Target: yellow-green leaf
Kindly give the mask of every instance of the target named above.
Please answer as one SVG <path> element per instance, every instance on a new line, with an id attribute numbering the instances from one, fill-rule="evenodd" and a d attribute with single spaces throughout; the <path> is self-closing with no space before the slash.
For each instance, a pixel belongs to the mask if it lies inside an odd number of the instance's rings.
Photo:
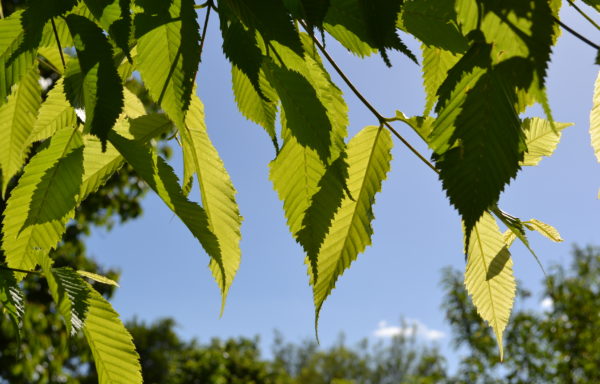
<path id="1" fill-rule="evenodd" d="M 117 287 L 119 287 L 119 284 L 115 281 L 105 276 L 90 272 L 82 270 L 77 270 L 76 272 L 80 275 L 84 277 L 88 278 L 94 281 L 105 284 L 110 285 Z"/>
<path id="2" fill-rule="evenodd" d="M 560 234 L 557 229 L 550 225 L 535 219 L 531 219 L 522 223 L 529 229 L 537 231 L 537 232 L 546 237 L 554 242 L 562 242 L 563 240 Z"/>
<path id="3" fill-rule="evenodd" d="M 515 298 L 516 284 L 512 268 L 512 260 L 503 236 L 495 220 L 489 213 L 485 212 L 475 225 L 471 233 L 468 247 L 467 264 L 465 274 L 465 285 L 475 307 L 480 316 L 492 327 L 497 340 L 501 361 L 503 357 L 503 332 L 508 322 Z"/>
<path id="4" fill-rule="evenodd" d="M 525 118 L 522 124 L 526 137 L 527 151 L 521 164 L 527 166 L 535 166 L 540 162 L 543 156 L 551 156 L 560 141 L 561 135 L 561 130 L 574 124 L 572 123 L 562 123 L 554 122 L 554 128 L 549 121 L 539 118 Z"/>

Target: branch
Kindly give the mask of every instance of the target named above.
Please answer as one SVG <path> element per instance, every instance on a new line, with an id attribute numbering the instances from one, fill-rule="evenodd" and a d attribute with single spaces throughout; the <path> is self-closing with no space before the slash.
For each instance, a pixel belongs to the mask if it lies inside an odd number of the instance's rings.
<path id="1" fill-rule="evenodd" d="M 203 49 L 205 38 L 207 32 L 207 28 L 209 20 L 210 13 L 212 8 L 212 0 L 210 0 L 203 4 L 204 7 L 208 6 L 208 8 L 206 12 L 206 15 L 203 28 L 202 33 L 200 44 L 200 52 L 199 54 L 200 58 L 199 58 L 201 63 L 201 60 Z"/>
<path id="2" fill-rule="evenodd" d="M 324 47 L 313 34 L 308 32 L 308 28 L 304 22 L 300 20 L 300 23 L 310 36 L 323 55 L 342 79 L 356 96 L 378 120 L 381 125 L 389 129 L 393 135 L 397 137 L 404 145 L 426 165 L 435 172 L 439 174 L 439 170 L 428 160 L 390 125 L 386 118 L 383 117 L 378 111 L 362 94 L 345 74 L 329 54 Z"/>
<path id="3" fill-rule="evenodd" d="M 600 26 L 590 17 L 582 10 L 571 0 L 567 0 L 570 6 L 571 6 L 587 20 L 597 29 L 600 30 Z"/>
<path id="4" fill-rule="evenodd" d="M 0 270 L 5 270 L 15 272 L 31 274 L 41 275 L 41 272 L 37 271 L 30 270 L 26 270 L 14 268 L 12 268 L 4 266 L 0 266 Z"/>
<path id="5" fill-rule="evenodd" d="M 63 69 L 66 69 L 66 64 L 63 53 L 62 48 L 58 34 L 54 20 L 54 18 L 51 18 L 51 24 L 53 29 L 54 35 L 55 38 L 57 43 L 60 56 L 62 64 L 63 64 Z"/>
<path id="6" fill-rule="evenodd" d="M 600 50 L 600 46 L 592 42 L 588 39 L 571 28 L 560 21 L 560 20 L 553 16 L 554 21 L 558 24 L 563 28 L 579 39 L 583 42 L 596 49 L 596 50 Z"/>

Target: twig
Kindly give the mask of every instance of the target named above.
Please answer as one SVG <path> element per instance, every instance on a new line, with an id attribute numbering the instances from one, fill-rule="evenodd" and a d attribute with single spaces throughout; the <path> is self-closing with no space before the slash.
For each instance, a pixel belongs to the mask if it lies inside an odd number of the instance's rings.
<path id="1" fill-rule="evenodd" d="M 202 33 L 200 44 L 200 51 L 199 55 L 201 60 L 205 38 L 207 32 L 207 28 L 209 20 L 210 13 L 212 8 L 211 6 L 212 4 L 212 0 L 210 0 L 205 3 L 204 2 L 204 6 L 208 5 L 208 9 L 207 9 L 203 28 Z"/>
<path id="2" fill-rule="evenodd" d="M 164 97 L 167 88 L 171 78 L 172 77 L 176 67 L 179 59 L 182 53 L 182 49 L 183 45 L 181 43 L 180 45 L 177 52 L 166 79 L 158 99 L 156 103 L 160 106 Z"/>
<path id="3" fill-rule="evenodd" d="M 54 34 L 58 47 L 58 48 L 60 55 L 61 61 L 63 65 L 63 69 L 66 69 L 66 64 L 63 53 L 62 48 L 58 34 L 54 20 L 54 18 L 51 18 L 51 22 Z"/>
<path id="4" fill-rule="evenodd" d="M 4 266 L 0 266 L 0 270 L 5 270 L 15 272 L 25 273 L 30 274 L 34 274 L 41 275 L 41 272 L 37 271 L 20 269 L 16 268 L 12 268 Z"/>
<path id="5" fill-rule="evenodd" d="M 600 30 L 600 25 L 599 25 L 573 2 L 572 0 L 567 0 L 570 6 L 571 6 L 587 20 L 597 29 Z"/>
<path id="6" fill-rule="evenodd" d="M 416 156 L 433 171 L 439 174 L 439 170 L 428 160 L 390 125 L 386 118 L 383 117 L 378 111 L 362 94 L 345 74 L 314 35 L 309 33 L 313 41 L 327 60 L 342 79 L 355 95 L 370 111 L 378 120 L 380 124 L 389 129 L 392 133 L 395 136 Z M 302 21 L 300 21 L 301 24 L 306 31 L 308 31 L 306 24 Z"/>
<path id="7" fill-rule="evenodd" d="M 561 22 L 560 20 L 553 16 L 554 21 L 558 24 L 563 28 L 579 39 L 583 42 L 596 49 L 596 50 L 600 50 L 600 46 L 594 43 L 568 26 Z"/>

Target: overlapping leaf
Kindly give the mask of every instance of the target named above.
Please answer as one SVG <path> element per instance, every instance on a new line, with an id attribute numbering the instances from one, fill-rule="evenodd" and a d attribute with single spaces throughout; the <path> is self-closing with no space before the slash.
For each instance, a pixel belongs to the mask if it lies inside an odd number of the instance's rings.
<path id="1" fill-rule="evenodd" d="M 51 136 L 57 131 L 65 127 L 72 126 L 76 123 L 76 115 L 74 110 L 67 100 L 64 94 L 63 79 L 61 78 L 56 83 L 52 89 L 48 93 L 46 99 L 42 104 L 30 135 L 28 139 L 28 143 L 44 140 Z"/>
<path id="2" fill-rule="evenodd" d="M 131 0 L 114 0 L 110 1 L 102 0 L 85 0 L 84 2 L 89 10 L 98 21 L 102 28 L 108 31 L 109 35 L 120 49 L 127 55 L 129 55 L 129 43 L 132 26 L 132 22 L 130 10 Z"/>
<path id="3" fill-rule="evenodd" d="M 8 98 L 8 102 L 0 107 L 0 146 L 1 194 L 5 195 L 7 186 L 9 182 L 16 173 L 20 171 L 25 161 L 29 146 L 28 139 L 41 102 L 40 87 L 38 82 L 39 74 L 38 70 L 32 68 L 23 78 L 20 83 L 14 86 L 15 89 Z"/>
<path id="4" fill-rule="evenodd" d="M 55 247 L 65 229 L 66 222 L 72 217 L 76 203 L 76 197 L 82 180 L 83 166 L 83 145 L 79 132 L 70 127 L 58 131 L 51 139 L 48 147 L 37 153 L 26 166 L 17 186 L 11 193 L 4 214 L 2 247 L 9 267 L 30 270 L 37 264 L 37 253 L 44 253 Z"/>
<path id="5" fill-rule="evenodd" d="M 186 198 L 172 169 L 166 162 L 151 149 L 138 142 L 127 139 L 115 133 L 111 133 L 109 140 L 139 175 L 159 196 L 172 211 L 178 216 L 200 243 L 211 258 L 219 268 L 222 277 L 217 281 L 223 283 L 220 287 L 224 292 L 227 279 L 218 239 L 212 231 L 208 217 L 204 209 Z"/>
<path id="6" fill-rule="evenodd" d="M 458 61 L 461 56 L 437 47 L 431 47 L 424 45 L 422 46 L 423 60 L 422 64 L 423 78 L 423 83 L 426 96 L 426 101 L 424 115 L 428 115 L 431 111 L 437 99 L 437 93 L 439 88 L 447 77 L 449 71 Z"/>
<path id="7" fill-rule="evenodd" d="M 68 96 L 74 94 L 80 84 L 86 116 L 85 125 L 87 130 L 100 138 L 104 146 L 109 132 L 120 114 L 123 107 L 123 88 L 118 74 L 112 60 L 112 48 L 102 30 L 95 23 L 84 17 L 72 14 L 67 16 L 66 21 L 74 38 L 80 72 L 80 83 L 70 76 L 65 79 L 65 88 Z"/>
<path id="8" fill-rule="evenodd" d="M 361 57 L 368 56 L 377 51 L 375 47 L 369 43 L 367 35 L 367 29 L 358 4 L 358 0 L 331 0 L 329 10 L 325 18 L 324 29 L 347 49 L 351 52 Z"/>
<path id="9" fill-rule="evenodd" d="M 199 62 L 199 34 L 193 0 L 175 0 L 171 2 L 164 2 L 143 0 L 136 3 L 143 8 L 143 12 L 135 15 L 135 35 L 138 41 L 137 48 L 136 64 L 154 101 L 159 103 L 163 109 L 171 118 L 177 126 L 184 126 L 185 114 L 188 108 L 193 89 L 193 85 Z"/>
<path id="10" fill-rule="evenodd" d="M 197 175 L 200 188 L 202 204 L 206 214 L 210 228 L 219 242 L 222 266 L 214 257 L 210 262 L 210 269 L 219 286 L 222 287 L 222 311 L 224 306 L 227 294 L 240 263 L 241 258 L 240 241 L 241 237 L 240 228 L 242 220 L 235 198 L 236 191 L 217 151 L 211 142 L 205 126 L 203 106 L 199 98 L 194 95 L 186 119 L 186 125 L 180 130 L 183 141 L 184 158 L 191 163 L 188 167 Z"/>
<path id="11" fill-rule="evenodd" d="M 504 238 L 492 216 L 485 212 L 473 229 L 468 246 L 467 264 L 465 274 L 465 285 L 479 314 L 492 328 L 497 340 L 501 360 L 503 356 L 503 333 L 509 319 L 515 297 L 516 285 L 512 269 L 512 261 L 510 253 L 505 245 Z"/>
<path id="12" fill-rule="evenodd" d="M 374 218 L 372 209 L 375 199 L 375 194 L 380 191 L 382 182 L 390 168 L 392 141 L 389 132 L 380 127 L 371 126 L 363 129 L 349 142 L 347 151 L 349 168 L 348 189 L 352 197 L 346 196 L 343 200 L 341 206 L 336 213 L 328 233 L 319 251 L 316 276 L 309 270 L 313 291 L 317 320 L 323 303 L 334 287 L 338 278 L 351 263 L 371 242 L 372 229 L 371 222 Z"/>

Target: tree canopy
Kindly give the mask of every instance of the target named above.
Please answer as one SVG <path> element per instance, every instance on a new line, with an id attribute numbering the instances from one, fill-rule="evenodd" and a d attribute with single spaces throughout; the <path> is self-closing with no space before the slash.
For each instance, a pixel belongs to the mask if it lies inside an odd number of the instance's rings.
<path id="1" fill-rule="evenodd" d="M 576 34 L 559 20 L 560 0 L 460 0 L 441 2 L 431 0 L 391 1 L 343 0 L 316 1 L 292 0 L 221 0 L 195 4 L 190 0 L 83 1 L 31 0 L 21 9 L 2 10 L 0 25 L 0 147 L 1 194 L 7 199 L 2 218 L 0 303 L 18 331 L 23 326 L 23 281 L 42 277 L 69 334 L 83 333 L 95 361 L 99 383 L 141 382 L 140 365 L 131 336 L 107 301 L 89 282 L 114 285 L 113 280 L 90 271 L 61 266 L 53 252 L 82 208 L 102 186 L 129 168 L 155 192 L 191 232 L 209 257 L 209 267 L 222 294 L 222 309 L 240 263 L 241 215 L 235 200 L 236 190 L 206 130 L 203 105 L 196 93 L 195 75 L 200 64 L 209 17 L 219 17 L 223 53 L 231 63 L 231 84 L 241 114 L 265 129 L 274 145 L 269 177 L 280 199 L 291 234 L 305 251 L 307 270 L 314 297 L 315 321 L 340 276 L 371 242 L 374 202 L 390 169 L 391 150 L 396 140 L 414 153 L 430 171 L 436 172 L 449 200 L 463 220 L 466 262 L 464 283 L 478 314 L 492 327 L 502 360 L 504 335 L 517 290 L 509 248 L 516 239 L 530 249 L 527 231 L 536 231 L 554 241 L 563 241 L 555 228 L 536 219 L 522 220 L 498 208 L 499 195 L 523 166 L 534 166 L 553 153 L 567 124 L 554 121 L 545 89 L 547 66 L 561 26 Z M 378 53 L 387 65 L 393 65 L 388 52 L 397 50 L 422 67 L 426 104 L 422 116 L 408 117 L 401 111 L 386 117 L 362 95 L 327 51 L 326 40 L 334 39 L 360 57 Z M 341 78 L 373 114 L 373 124 L 348 139 L 348 107 L 333 78 Z M 184 177 L 179 180 L 155 143 L 162 134 L 178 141 L 184 158 Z M 431 150 L 431 160 L 418 152 L 394 127 L 399 122 L 415 130 Z M 599 93 L 597 86 L 590 122 L 591 145 L 600 153 Z M 147 111 L 131 83 L 139 78 L 156 107 Z M 423 43 L 419 53 L 411 52 L 401 39 L 408 33 Z M 546 117 L 522 117 L 528 106 L 540 103 Z M 44 90 L 39 81 L 41 71 L 50 72 L 52 87 Z M 194 182 L 198 183 L 201 196 L 189 197 Z M 578 38 L 598 49 L 583 36 Z M 336 74 L 327 72 L 325 61 Z M 502 234 L 498 222 L 508 229 Z"/>

